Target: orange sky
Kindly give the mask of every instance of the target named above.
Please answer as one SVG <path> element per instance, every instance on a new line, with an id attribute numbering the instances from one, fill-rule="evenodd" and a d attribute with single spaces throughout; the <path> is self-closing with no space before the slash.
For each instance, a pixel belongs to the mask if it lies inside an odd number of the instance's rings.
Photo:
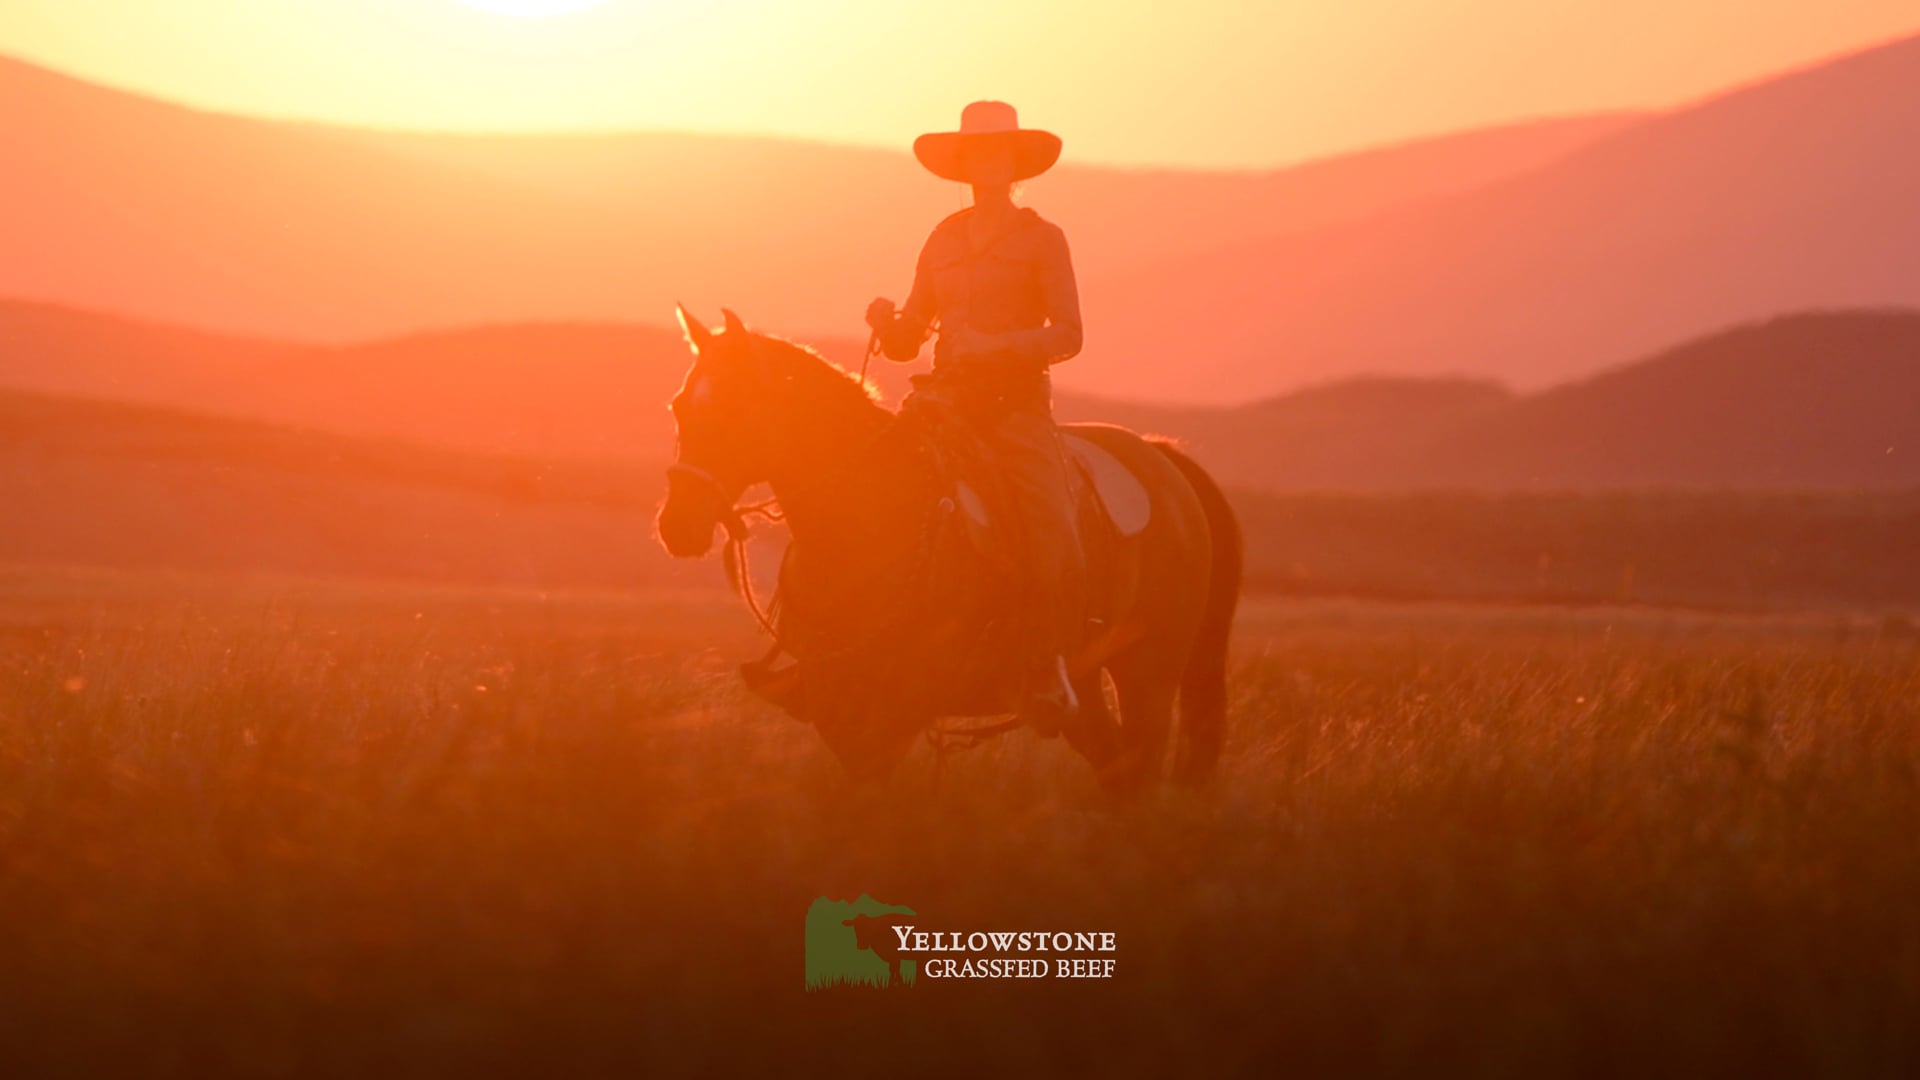
<path id="1" fill-rule="evenodd" d="M 1546 114 L 1676 103 L 1759 75 L 1920 30 L 1920 5 L 1908 0 L 1191 0 L 1176 4 L 1120 0 L 1075 4 L 1030 0 L 887 0 L 606 0 L 596 9 L 545 19 L 508 18 L 448 0 L 5 0 L 0 5 L 0 52 L 125 88 L 220 110 L 400 127 L 487 129 L 664 128 L 764 133 L 904 147 L 915 132 L 949 125 L 962 102 L 987 95 L 1015 101 L 1028 121 L 1063 133 L 1070 157 L 1085 161 L 1196 165 L 1266 166 L 1414 135 Z"/>

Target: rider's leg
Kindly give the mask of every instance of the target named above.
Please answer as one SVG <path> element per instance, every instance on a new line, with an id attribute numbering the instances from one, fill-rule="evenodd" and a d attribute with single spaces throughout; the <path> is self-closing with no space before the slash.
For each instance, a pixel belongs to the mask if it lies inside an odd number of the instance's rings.
<path id="1" fill-rule="evenodd" d="M 1034 627 L 1028 652 L 1025 711 L 1037 729 L 1050 734 L 1077 708 L 1065 658 L 1078 647 L 1084 603 L 1084 560 L 1078 537 L 1077 511 L 1070 489 L 1068 467 L 1057 431 L 1049 415 L 1024 409 L 1006 416 L 995 433 L 1009 496 L 1023 524 L 1026 600 Z"/>

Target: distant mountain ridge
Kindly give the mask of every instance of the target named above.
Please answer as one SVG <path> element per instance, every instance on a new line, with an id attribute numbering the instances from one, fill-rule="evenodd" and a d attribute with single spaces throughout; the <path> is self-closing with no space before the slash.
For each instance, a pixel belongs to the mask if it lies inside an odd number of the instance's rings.
<path id="1" fill-rule="evenodd" d="M 1809 489 L 1920 485 L 1920 312 L 1890 310 L 1796 314 L 1745 325 L 1685 343 L 1648 359 L 1534 395 L 1420 449 L 1430 485 L 1502 488 L 1627 488 L 1632 487 Z"/>
<path id="2" fill-rule="evenodd" d="M 1263 491 L 1513 490 L 1655 488 L 1821 489 L 1920 486 L 1920 311 L 1805 312 L 1707 335 L 1584 380 L 1529 395 L 1475 380 L 1369 378 L 1319 386 L 1234 408 L 1184 407 L 1057 394 L 1062 420 L 1102 420 L 1178 437 L 1230 486 Z M 550 460 L 658 465 L 672 450 L 672 430 L 664 407 L 691 360 L 679 333 L 655 327 L 586 324 L 485 327 L 339 348 L 285 345 L 141 324 L 38 305 L 0 304 L 0 386 L 58 395 L 127 401 L 468 452 Z M 825 342 L 825 355 L 857 367 L 858 343 Z M 888 364 L 874 370 L 897 399 L 907 369 Z"/>

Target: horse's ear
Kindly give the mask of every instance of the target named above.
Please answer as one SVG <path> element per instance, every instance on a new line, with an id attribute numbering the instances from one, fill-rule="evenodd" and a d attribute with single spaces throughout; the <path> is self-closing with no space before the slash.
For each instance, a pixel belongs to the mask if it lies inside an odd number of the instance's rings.
<path id="1" fill-rule="evenodd" d="M 705 325 L 691 314 L 683 304 L 676 304 L 677 318 L 689 346 L 696 355 L 703 354 L 706 350 L 712 335 Z"/>
<path id="2" fill-rule="evenodd" d="M 730 309 L 722 308 L 725 329 L 728 333 L 746 337 L 749 333 L 743 322 L 737 314 Z"/>

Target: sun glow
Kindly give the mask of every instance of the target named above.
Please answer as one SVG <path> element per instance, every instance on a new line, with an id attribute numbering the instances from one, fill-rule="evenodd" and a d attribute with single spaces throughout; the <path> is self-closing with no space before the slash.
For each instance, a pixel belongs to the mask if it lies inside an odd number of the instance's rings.
<path id="1" fill-rule="evenodd" d="M 561 15 L 581 11 L 602 5 L 606 0 L 459 0 L 468 6 L 500 15 L 523 18 L 534 18 Z"/>
<path id="2" fill-rule="evenodd" d="M 0 70 L 11 60 L 207 111 L 406 130 L 515 132 L 663 130 L 790 137 L 882 146 L 901 156 L 916 135 L 952 121 L 961 104 L 986 96 L 1015 102 L 1022 117 L 1065 136 L 1069 162 L 1260 169 L 1413 137 L 1531 117 L 1675 104 L 1920 29 L 1916 0 L 1832 0 L 1824 4 L 1682 0 L 1662 4 L 1509 0 L 1384 0 L 1348 5 L 1205 0 L 1181 3 L 1003 0 L 290 0 L 188 0 L 166 4 L 91 0 L 0 0 Z M 1474 160 L 1490 161 L 1509 151 L 1487 143 Z M 1728 34 L 1728 11 L 1738 11 L 1739 34 Z M 0 114 L 16 104 L 0 85 Z M 1643 51 L 1594 49 L 1595 40 Z"/>

